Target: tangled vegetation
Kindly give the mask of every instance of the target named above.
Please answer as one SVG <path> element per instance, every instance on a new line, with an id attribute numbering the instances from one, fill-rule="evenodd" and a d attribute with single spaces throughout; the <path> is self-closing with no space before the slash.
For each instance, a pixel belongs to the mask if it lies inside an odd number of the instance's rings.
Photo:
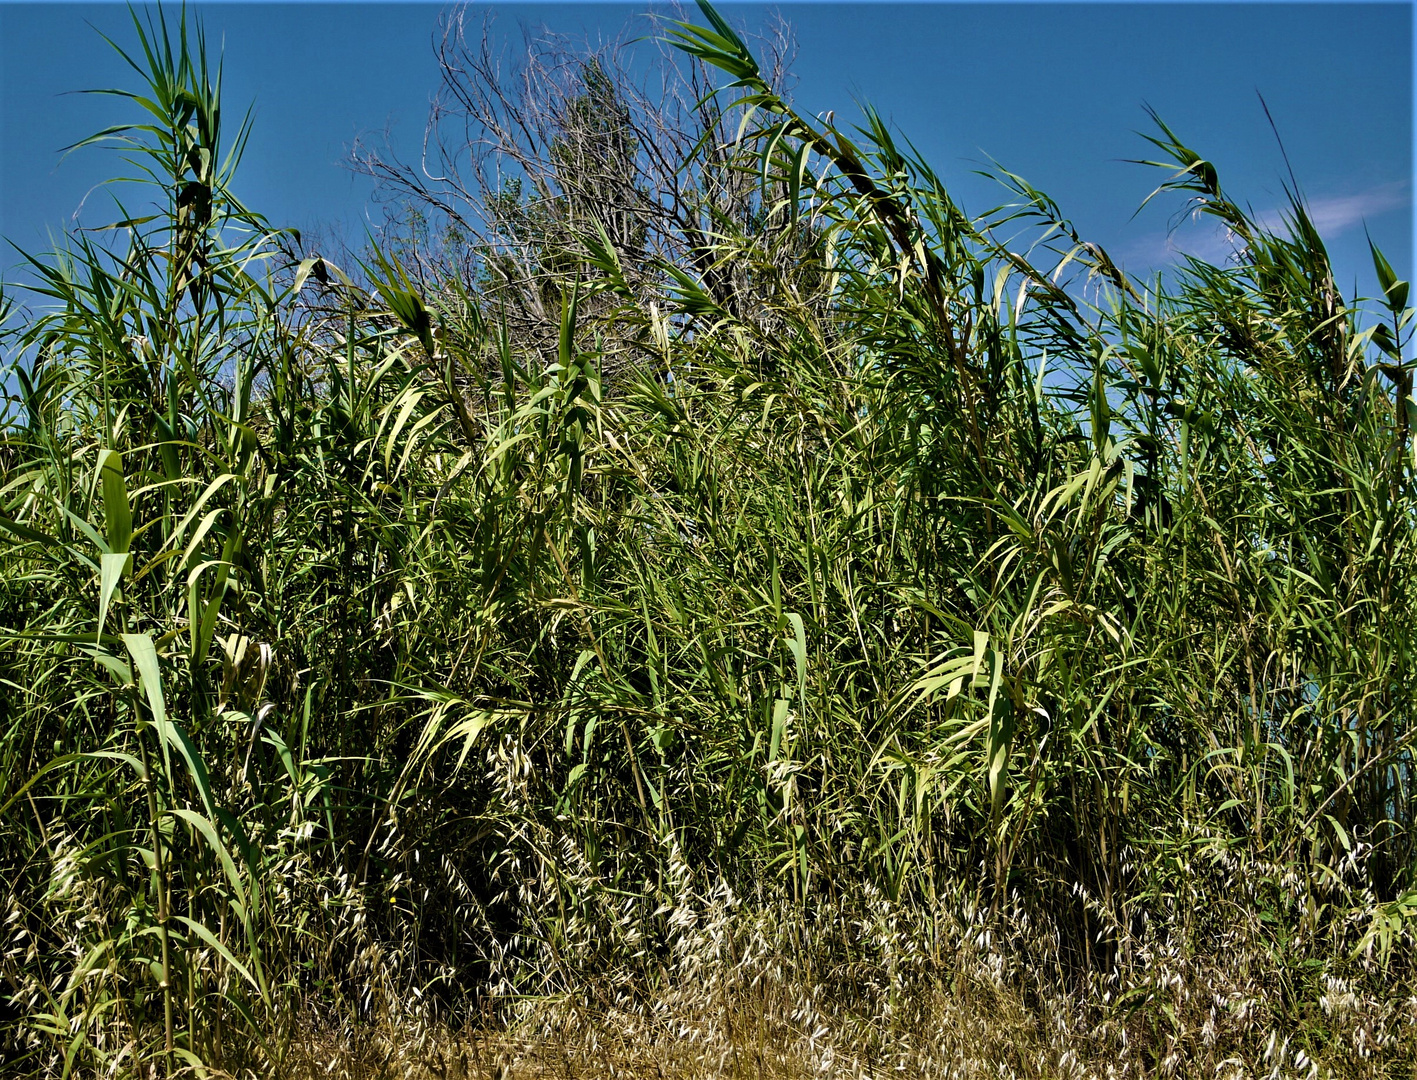
<path id="1" fill-rule="evenodd" d="M 1224 224 L 1236 255 L 1147 283 L 1128 277 L 1017 176 L 1006 207 L 972 218 L 871 111 L 854 133 L 796 111 L 739 36 L 706 4 L 702 24 L 670 23 L 681 103 L 639 95 L 610 56 L 535 66 L 523 98 L 477 79 L 480 52 L 454 16 L 442 54 L 466 139 L 485 151 L 462 188 L 437 191 L 375 153 L 362 160 L 418 211 L 421 226 L 347 261 L 312 253 L 236 199 L 233 179 L 247 127 L 232 130 L 199 32 L 139 19 L 133 125 L 100 133 L 146 178 L 145 206 L 33 263 L 37 298 L 5 309 L 11 368 L 0 445 L 0 1040 L 8 1076 L 493 1074 L 498 1067 L 569 1075 L 1410 1076 L 1417 1050 L 1414 842 L 1414 414 L 1408 288 L 1373 249 L 1382 297 L 1343 298 L 1297 187 L 1282 227 L 1263 226 L 1229 197 L 1215 169 L 1157 120 L 1158 193 Z"/>

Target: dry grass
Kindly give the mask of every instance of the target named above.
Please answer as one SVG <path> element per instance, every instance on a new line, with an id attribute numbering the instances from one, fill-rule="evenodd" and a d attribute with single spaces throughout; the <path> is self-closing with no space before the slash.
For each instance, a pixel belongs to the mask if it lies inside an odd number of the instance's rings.
<path id="1" fill-rule="evenodd" d="M 1245 1080 L 1407 1078 L 1417 1057 L 1417 999 L 1390 1000 L 1338 990 L 1324 1000 L 1327 1045 L 1314 1047 L 1315 1024 L 1301 1034 L 1255 1017 L 1256 1001 L 1234 992 L 1218 993 L 1208 984 L 1175 986 L 1178 1024 L 1170 1024 L 1171 1009 L 1137 1008 L 1129 1018 L 1096 1021 L 1097 1012 L 1052 999 L 1045 1015 L 1028 1010 L 1018 994 L 981 983 L 967 990 L 926 989 L 912 1028 L 883 1028 L 878 1018 L 825 1014 L 799 987 L 791 1013 L 773 1023 L 760 1000 L 692 1008 L 663 1001 L 650 1011 L 594 1011 L 557 1001 L 526 1003 L 523 1020 L 508 1026 L 453 1032 L 446 1029 L 372 1026 L 363 1030 L 325 1031 L 298 1039 L 282 1073 L 296 1080 L 342 1080 L 475 1078 L 479 1080 L 623 1078 L 627 1080 L 800 1080 L 810 1077 L 872 1078 L 911 1077 L 957 1080 L 1114 1080 L 1169 1077 Z"/>
<path id="2" fill-rule="evenodd" d="M 1091 1080 L 1204 1077 L 1210 1080 L 1372 1080 L 1411 1077 L 1417 1067 L 1417 998 L 1409 976 L 1371 961 L 1345 964 L 1346 976 L 1325 973 L 1301 983 L 1254 926 L 1233 928 L 1225 947 L 1196 956 L 1154 941 L 1136 943 L 1131 967 L 1069 990 L 1049 974 L 1058 961 L 1048 934 L 1022 935 L 1001 948 L 980 919 L 970 928 L 956 922 L 928 955 L 916 916 L 875 907 L 876 940 L 862 944 L 873 960 L 833 966 L 833 949 L 804 939 L 784 919 L 707 903 L 698 910 L 676 912 L 682 931 L 657 979 L 589 979 L 576 993 L 485 1003 L 456 1029 L 401 1002 L 402 1020 L 329 1027 L 312 1018 L 299 1024 L 281 1073 L 296 1078 L 561 1078 L 622 1077 L 630 1080 L 789 1080 L 811 1077 Z M 852 918 L 839 910 L 822 924 Z"/>

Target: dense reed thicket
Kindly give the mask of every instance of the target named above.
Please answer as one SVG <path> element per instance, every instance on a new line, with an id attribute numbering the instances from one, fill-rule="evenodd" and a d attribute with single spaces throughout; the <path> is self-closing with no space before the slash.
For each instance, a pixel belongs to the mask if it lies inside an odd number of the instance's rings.
<path id="1" fill-rule="evenodd" d="M 900 1069 L 919 1075 L 1409 1075 L 1417 1048 L 1413 921 L 1414 444 L 1409 290 L 1373 251 L 1385 295 L 1366 303 L 1342 296 L 1298 191 L 1277 231 L 1241 211 L 1206 162 L 1158 122 L 1159 194 L 1219 219 L 1235 242 L 1234 260 L 1137 282 L 1076 233 L 1048 198 L 1010 175 L 1011 205 L 975 219 L 872 112 L 853 134 L 794 110 L 730 27 L 705 6 L 705 25 L 672 24 L 686 86 L 713 74 L 729 85 L 674 120 L 687 161 L 657 162 L 614 66 L 584 58 L 549 102 L 542 139 L 458 222 L 432 199 L 443 242 L 388 243 L 338 267 L 238 202 L 232 180 L 247 126 L 232 131 L 200 33 L 139 20 L 132 126 L 101 132 L 148 184 L 119 227 L 32 262 L 40 293 L 5 324 L 14 361 L 0 446 L 0 890 L 6 1075 L 299 1074 L 323 1046 L 390 1070 L 492 1068 L 459 1040 L 522 1018 L 592 1072 L 611 1069 L 609 1035 L 671 1054 L 650 1063 L 713 1076 Z"/>

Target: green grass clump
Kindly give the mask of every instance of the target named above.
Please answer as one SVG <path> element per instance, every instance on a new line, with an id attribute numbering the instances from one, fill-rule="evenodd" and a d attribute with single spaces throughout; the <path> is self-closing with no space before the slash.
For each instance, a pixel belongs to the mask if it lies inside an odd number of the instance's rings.
<path id="1" fill-rule="evenodd" d="M 0 981 L 6 1066 L 14 1075 L 300 1074 L 331 1061 L 490 1072 L 517 1056 L 466 1039 L 510 1022 L 589 1076 L 612 1029 L 629 1066 L 698 1075 L 787 1075 L 893 1066 L 922 1075 L 1408 1075 L 1413 1057 L 1414 443 L 1409 291 L 1373 249 L 1383 296 L 1363 303 L 1339 295 L 1324 247 L 1297 192 L 1278 231 L 1248 217 L 1205 162 L 1157 122 L 1165 194 L 1219 219 L 1236 241 L 1233 263 L 1190 261 L 1168 280 L 1136 282 L 1077 234 L 1048 198 L 1011 175 L 1012 204 L 972 219 L 872 112 L 853 135 L 794 111 L 732 29 L 705 5 L 706 22 L 668 31 L 688 62 L 731 81 L 699 108 L 712 138 L 694 143 L 697 202 L 663 244 L 569 195 L 493 210 L 536 224 L 527 279 L 513 281 L 505 250 L 467 248 L 468 273 L 389 245 L 342 269 L 244 207 L 231 191 L 246 125 L 229 138 L 200 33 L 139 21 L 135 123 L 94 137 L 119 148 L 157 209 L 121 213 L 122 248 L 81 236 L 33 268 L 44 310 L 12 314 L 5 333 L 15 356 L 0 443 Z M 622 118 L 598 65 L 573 105 Z M 644 147 L 600 119 L 588 127 L 631 163 Z M 596 168 L 561 136 L 553 169 Z"/>

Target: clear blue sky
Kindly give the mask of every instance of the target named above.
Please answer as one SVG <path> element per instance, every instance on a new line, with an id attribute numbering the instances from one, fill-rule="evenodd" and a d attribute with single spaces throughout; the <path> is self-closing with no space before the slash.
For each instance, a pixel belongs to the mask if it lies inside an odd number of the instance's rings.
<path id="1" fill-rule="evenodd" d="M 1216 163 L 1226 188 L 1262 213 L 1283 204 L 1284 164 L 1256 92 L 1264 95 L 1336 264 L 1343 289 L 1373 289 L 1363 225 L 1404 276 L 1412 276 L 1413 10 L 1409 4 L 1260 3 L 850 4 L 778 3 L 798 38 L 796 104 L 807 113 L 835 109 L 839 123 L 855 115 L 855 101 L 867 99 L 914 141 L 972 213 L 1004 200 L 1003 190 L 971 173 L 989 155 L 1053 196 L 1081 228 L 1133 272 L 1163 266 L 1178 246 L 1206 252 L 1215 242 L 1197 226 L 1185 226 L 1168 241 L 1168 221 L 1180 203 L 1159 199 L 1131 221 L 1132 213 L 1162 175 L 1121 160 L 1149 155 L 1137 131 L 1151 129 L 1142 105 L 1152 105 L 1186 142 Z M 360 133 L 391 128 L 396 148 L 414 158 L 438 75 L 430 44 L 441 6 L 420 4 L 194 4 L 212 42 L 224 43 L 228 115 L 255 103 L 255 132 L 238 179 L 237 193 L 277 225 L 341 230 L 354 239 L 382 216 L 367 181 L 341 167 L 347 146 Z M 112 152 L 86 148 L 60 162 L 60 148 L 129 115 L 120 102 L 65 91 L 132 84 L 134 76 L 88 24 L 128 46 L 135 43 L 123 5 L 0 2 L 0 234 L 33 251 L 74 220 L 91 225 L 111 220 L 111 205 L 100 190 L 83 199 L 117 164 Z M 496 4 L 498 27 L 514 34 L 520 21 L 595 38 L 617 36 L 646 5 L 576 4 Z M 724 3 L 721 9 L 746 30 L 761 27 L 772 6 Z M 0 274 L 14 280 L 17 256 L 0 251 Z"/>

